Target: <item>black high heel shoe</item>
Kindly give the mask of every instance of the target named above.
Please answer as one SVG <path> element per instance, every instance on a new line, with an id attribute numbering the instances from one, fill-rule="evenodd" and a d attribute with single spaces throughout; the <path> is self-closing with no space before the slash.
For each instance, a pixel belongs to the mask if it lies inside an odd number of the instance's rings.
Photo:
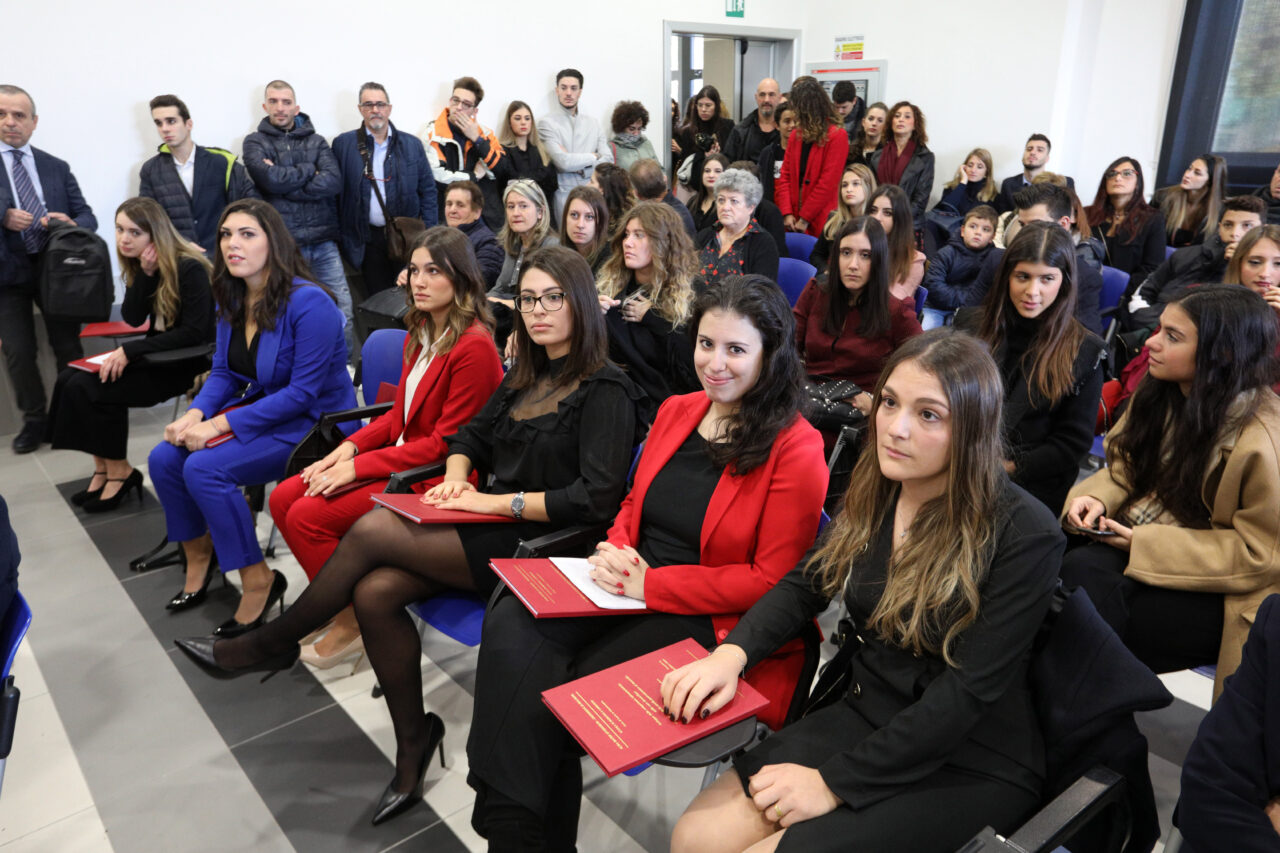
<path id="1" fill-rule="evenodd" d="M 217 640 L 214 636 L 175 639 L 174 644 L 207 673 L 216 678 L 225 680 L 256 672 L 266 672 L 260 682 L 264 682 L 269 678 L 281 671 L 291 668 L 297 662 L 299 655 L 299 647 L 295 645 L 283 652 L 252 665 L 238 668 L 224 667 L 216 662 L 213 650 Z"/>
<path id="2" fill-rule="evenodd" d="M 115 510 L 128 495 L 130 491 L 136 490 L 139 502 L 143 502 L 143 476 L 140 470 L 135 468 L 126 478 L 108 478 L 107 482 L 122 482 L 121 488 L 111 497 L 104 499 L 99 495 L 85 502 L 82 507 L 86 513 L 100 513 Z"/>
<path id="3" fill-rule="evenodd" d="M 212 553 L 206 571 L 204 580 L 200 588 L 193 592 L 186 592 L 181 589 L 166 605 L 166 609 L 177 612 L 192 608 L 201 604 L 205 601 L 211 580 L 215 573 L 222 574 L 218 570 L 218 565 L 216 553 Z M 223 581 L 226 586 L 226 579 L 224 574 Z"/>
<path id="4" fill-rule="evenodd" d="M 259 627 L 264 623 L 271 608 L 278 602 L 282 614 L 284 609 L 283 596 L 287 588 L 287 580 L 284 575 L 277 570 L 272 570 L 273 579 L 266 602 L 258 617 L 249 623 L 240 623 L 233 617 L 216 628 L 213 633 L 216 637 L 228 639 L 238 636 Z"/>
<path id="5" fill-rule="evenodd" d="M 443 720 L 434 713 L 428 711 L 426 715 L 428 728 L 427 741 L 419 767 L 417 782 L 409 792 L 398 792 L 394 790 L 394 779 L 383 792 L 375 808 L 372 824 L 377 825 L 402 813 L 422 799 L 426 772 L 432 753 L 438 751 L 442 768 L 446 767 L 443 743 L 445 728 Z"/>
<path id="6" fill-rule="evenodd" d="M 93 490 L 86 488 L 72 495 L 69 499 L 74 506 L 82 506 L 98 497 L 105 487 L 105 481 L 104 484 L 97 489 Z M 95 470 L 94 476 L 105 476 L 107 472 Z"/>

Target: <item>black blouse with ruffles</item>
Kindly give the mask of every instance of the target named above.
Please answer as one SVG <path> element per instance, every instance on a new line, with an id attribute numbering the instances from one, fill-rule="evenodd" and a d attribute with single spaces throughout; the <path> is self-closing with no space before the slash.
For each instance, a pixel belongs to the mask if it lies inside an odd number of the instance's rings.
<path id="1" fill-rule="evenodd" d="M 648 421 L 643 392 L 615 365 L 608 362 L 559 401 L 554 410 L 519 421 L 512 416 L 513 409 L 530 402 L 523 397 L 538 390 L 523 391 L 510 388 L 510 372 L 479 413 L 457 433 L 446 438 L 450 454 L 466 455 L 477 469 L 493 474 L 494 480 L 484 491 L 500 494 L 524 491 L 545 492 L 545 506 L 552 525 L 601 523 L 612 519 L 621 504 L 635 446 L 641 441 Z M 564 358 L 551 362 L 553 376 L 564 366 Z"/>

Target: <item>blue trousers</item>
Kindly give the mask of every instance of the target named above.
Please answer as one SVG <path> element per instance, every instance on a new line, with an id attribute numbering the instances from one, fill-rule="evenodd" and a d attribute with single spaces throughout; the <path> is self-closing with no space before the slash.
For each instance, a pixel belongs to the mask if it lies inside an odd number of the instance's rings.
<path id="1" fill-rule="evenodd" d="M 172 542 L 188 541 L 210 533 L 222 572 L 235 571 L 263 560 L 251 513 L 240 489 L 244 486 L 262 484 L 283 478 L 287 462 L 294 445 L 267 435 L 248 442 L 234 437 L 218 447 L 191 452 L 162 441 L 149 454 L 149 473 L 165 513 L 167 537 Z"/>
<path id="2" fill-rule="evenodd" d="M 347 321 L 344 327 L 344 335 L 349 355 L 349 362 L 354 364 L 358 353 L 358 344 L 356 340 L 353 319 L 353 302 L 337 243 L 332 240 L 298 247 L 300 252 L 310 268 L 315 279 L 329 288 L 337 299 L 337 303 Z"/>

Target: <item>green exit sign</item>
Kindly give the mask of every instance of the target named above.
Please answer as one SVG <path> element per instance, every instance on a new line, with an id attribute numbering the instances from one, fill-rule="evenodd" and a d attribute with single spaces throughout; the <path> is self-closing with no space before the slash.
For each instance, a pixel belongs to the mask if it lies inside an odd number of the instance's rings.
<path id="1" fill-rule="evenodd" d="M 744 12 L 745 0 L 726 0 L 726 17 L 744 18 Z"/>

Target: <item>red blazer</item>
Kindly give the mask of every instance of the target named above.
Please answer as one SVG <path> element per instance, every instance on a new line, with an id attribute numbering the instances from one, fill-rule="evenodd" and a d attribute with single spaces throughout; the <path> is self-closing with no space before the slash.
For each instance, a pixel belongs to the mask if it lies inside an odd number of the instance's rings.
<path id="1" fill-rule="evenodd" d="M 446 437 L 456 432 L 481 410 L 503 377 L 501 362 L 491 335 L 481 323 L 475 321 L 448 352 L 434 359 L 419 383 L 409 407 L 406 423 L 406 381 L 414 363 L 420 339 L 413 329 L 405 339 L 406 358 L 392 409 L 349 437 L 359 450 L 353 461 L 357 480 L 385 479 L 396 472 L 444 459 L 447 454 Z M 402 433 L 406 436 L 404 445 L 395 446 Z M 426 483 L 414 487 L 418 491 L 425 491 Z"/>
<path id="2" fill-rule="evenodd" d="M 808 221 L 808 234 L 816 237 L 820 235 L 830 213 L 836 208 L 839 185 L 848 154 L 849 138 L 842 126 L 834 125 L 829 127 L 824 141 L 811 147 L 802 183 L 800 172 L 800 157 L 803 144 L 799 130 L 794 130 L 788 140 L 779 178 L 775 181 L 774 200 L 784 216 L 791 215 Z"/>
<path id="3" fill-rule="evenodd" d="M 779 433 L 767 460 L 742 478 L 723 473 L 708 505 L 701 532 L 701 565 L 678 565 L 650 568 L 645 577 L 645 600 L 650 609 L 677 614 L 711 614 L 718 642 L 723 641 L 743 613 L 795 566 L 814 541 L 828 481 L 821 435 L 799 415 Z M 701 421 L 711 402 L 703 392 L 670 397 L 659 409 L 635 472 L 635 480 L 606 539 L 616 546 L 633 545 L 639 538 L 641 508 L 652 480 Z M 772 701 L 761 718 L 774 729 L 783 723 L 803 662 L 803 644 L 797 639 L 749 671 L 748 681 Z"/>

